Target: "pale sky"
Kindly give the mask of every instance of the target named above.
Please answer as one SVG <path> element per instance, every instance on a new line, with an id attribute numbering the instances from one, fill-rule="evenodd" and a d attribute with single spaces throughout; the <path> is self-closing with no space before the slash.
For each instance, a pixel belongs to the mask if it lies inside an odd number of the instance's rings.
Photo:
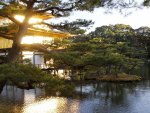
<path id="1" fill-rule="evenodd" d="M 125 24 L 129 25 L 135 29 L 136 29 L 142 26 L 146 26 L 150 27 L 150 8 L 145 8 L 147 7 L 140 9 L 130 9 L 130 11 L 126 11 L 130 13 L 130 12 L 132 13 L 126 16 L 124 15 L 126 14 L 120 14 L 119 11 L 115 10 L 111 10 L 112 13 L 110 14 L 106 14 L 106 9 L 102 8 L 97 8 L 92 12 L 83 11 L 73 12 L 70 17 L 66 18 L 59 19 L 55 19 L 56 22 L 61 22 L 59 21 L 65 20 L 72 21 L 78 19 L 85 19 L 94 21 L 95 23 L 92 28 L 91 27 L 89 31 L 93 31 L 96 27 L 99 27 L 103 25 L 118 24 Z"/>

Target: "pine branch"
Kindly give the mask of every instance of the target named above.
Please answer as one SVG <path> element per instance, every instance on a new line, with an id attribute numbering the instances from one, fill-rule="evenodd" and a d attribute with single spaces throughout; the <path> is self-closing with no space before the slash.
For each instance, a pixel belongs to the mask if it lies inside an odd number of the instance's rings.
<path id="1" fill-rule="evenodd" d="M 45 1 L 39 0 L 37 0 L 36 3 L 40 3 Z"/>
<path id="2" fill-rule="evenodd" d="M 55 29 L 60 30 L 65 32 L 69 32 L 75 34 L 80 34 L 85 33 L 85 30 L 81 28 L 83 28 L 90 27 L 93 23 L 91 20 L 87 21 L 89 20 L 84 20 L 78 19 L 78 20 L 71 22 L 67 22 L 69 21 L 62 22 L 58 24 L 51 24 L 43 22 L 42 24 L 46 25 L 47 26 L 52 29 Z"/>
<path id="3" fill-rule="evenodd" d="M 52 11 L 53 12 L 55 10 L 63 12 L 66 11 L 72 11 L 73 7 L 74 8 L 73 4 L 70 8 L 66 8 L 54 7 L 49 7 L 45 9 L 41 10 L 35 11 L 35 13 L 43 13 L 47 11 Z"/>
<path id="4" fill-rule="evenodd" d="M 22 24 L 13 17 L 13 16 L 0 13 L 0 16 L 8 19 L 15 23 L 15 24 L 19 25 Z"/>
<path id="5" fill-rule="evenodd" d="M 0 5 L 5 6 L 7 6 L 7 4 L 1 1 L 0 0 Z"/>
<path id="6" fill-rule="evenodd" d="M 51 11 L 51 14 L 54 16 L 58 16 L 56 17 L 60 16 L 59 17 L 63 15 L 59 12 L 67 12 L 71 11 L 76 8 L 77 5 L 82 3 L 82 0 L 78 0 L 75 2 L 73 2 L 65 4 L 66 5 L 62 7 L 58 6 L 48 6 L 47 8 L 39 10 L 36 10 L 35 13 L 43 13 L 49 11 Z M 35 1 L 38 2 L 42 2 L 42 0 L 37 1 L 39 0 Z M 68 7 L 69 8 L 66 7 L 67 5 Z"/>
<path id="7" fill-rule="evenodd" d="M 13 40 L 14 37 L 12 35 L 8 35 L 5 33 L 0 32 L 0 37 L 7 39 Z"/>
<path id="8" fill-rule="evenodd" d="M 19 0 L 22 2 L 26 4 L 28 4 L 28 1 L 26 0 Z"/>

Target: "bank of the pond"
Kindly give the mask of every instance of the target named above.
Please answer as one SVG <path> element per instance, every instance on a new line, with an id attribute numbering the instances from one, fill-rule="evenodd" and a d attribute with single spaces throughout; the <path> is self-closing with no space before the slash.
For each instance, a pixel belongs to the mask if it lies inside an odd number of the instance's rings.
<path id="1" fill-rule="evenodd" d="M 91 77 L 93 76 L 89 77 L 86 77 L 85 80 L 95 80 L 99 81 L 112 82 L 128 82 L 141 81 L 142 79 L 140 76 L 134 75 L 122 74 L 120 74 L 116 76 L 114 75 L 105 75 L 98 77 L 100 76 L 95 76 Z"/>

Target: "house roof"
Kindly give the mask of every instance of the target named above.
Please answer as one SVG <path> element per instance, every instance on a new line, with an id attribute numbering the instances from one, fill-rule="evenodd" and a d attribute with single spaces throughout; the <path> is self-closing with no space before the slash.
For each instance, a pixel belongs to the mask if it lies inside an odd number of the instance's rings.
<path id="1" fill-rule="evenodd" d="M 49 30 L 50 31 L 42 30 L 30 29 L 29 28 L 26 36 L 40 36 L 45 37 L 49 38 L 47 37 L 52 38 L 66 38 L 71 37 L 74 36 L 69 33 L 58 32 Z M 0 49 L 9 48 L 13 47 L 12 46 L 13 41 L 12 40 L 14 39 L 6 39 L 2 37 L 0 37 Z M 14 33 L 17 31 L 14 30 L 10 33 Z"/>
<path id="2" fill-rule="evenodd" d="M 58 31 L 50 30 L 49 28 L 49 30 L 33 28 L 28 28 L 28 30 L 26 36 L 40 36 L 44 37 L 57 38 L 65 38 L 74 36 L 72 34 Z M 9 48 L 13 47 L 12 46 L 13 41 L 12 41 L 14 36 L 12 36 L 11 35 L 16 33 L 17 31 L 17 29 L 10 29 L 12 30 L 8 31 L 6 35 L 7 35 L 11 36 L 9 39 L 9 40 L 2 37 L 0 37 L 0 49 Z M 55 16 L 53 16 L 49 14 L 37 14 L 32 16 L 34 17 L 32 18 L 39 18 L 45 20 L 53 18 Z M 0 20 L 2 19 L 6 19 L 0 16 Z"/>
<path id="3" fill-rule="evenodd" d="M 58 31 L 49 30 L 37 29 L 29 28 L 27 34 L 27 35 L 34 36 L 43 36 L 53 38 L 65 38 L 75 36 L 69 33 L 62 32 Z"/>
<path id="4" fill-rule="evenodd" d="M 39 14 L 35 14 L 31 17 L 34 18 L 39 18 L 43 20 L 47 20 L 53 18 L 54 18 L 54 16 L 50 14 L 46 13 L 43 13 Z M 7 19 L 5 17 L 1 16 L 0 15 L 0 19 Z M 20 15 L 19 13 L 18 15 Z M 17 14 L 16 13 L 16 15 L 17 15 Z"/>

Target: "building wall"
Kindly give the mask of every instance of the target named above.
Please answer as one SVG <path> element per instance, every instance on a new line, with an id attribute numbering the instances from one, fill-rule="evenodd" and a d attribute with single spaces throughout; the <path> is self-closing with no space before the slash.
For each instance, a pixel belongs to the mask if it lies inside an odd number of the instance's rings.
<path id="1" fill-rule="evenodd" d="M 5 39 L 0 37 L 0 49 L 11 48 L 12 46 L 13 41 L 11 40 Z"/>
<path id="2" fill-rule="evenodd" d="M 33 64 L 40 68 L 43 68 L 45 64 L 44 61 L 44 56 L 42 52 L 36 52 L 28 51 L 24 51 L 22 52 L 23 58 L 24 59 L 29 59 L 31 62 Z"/>

